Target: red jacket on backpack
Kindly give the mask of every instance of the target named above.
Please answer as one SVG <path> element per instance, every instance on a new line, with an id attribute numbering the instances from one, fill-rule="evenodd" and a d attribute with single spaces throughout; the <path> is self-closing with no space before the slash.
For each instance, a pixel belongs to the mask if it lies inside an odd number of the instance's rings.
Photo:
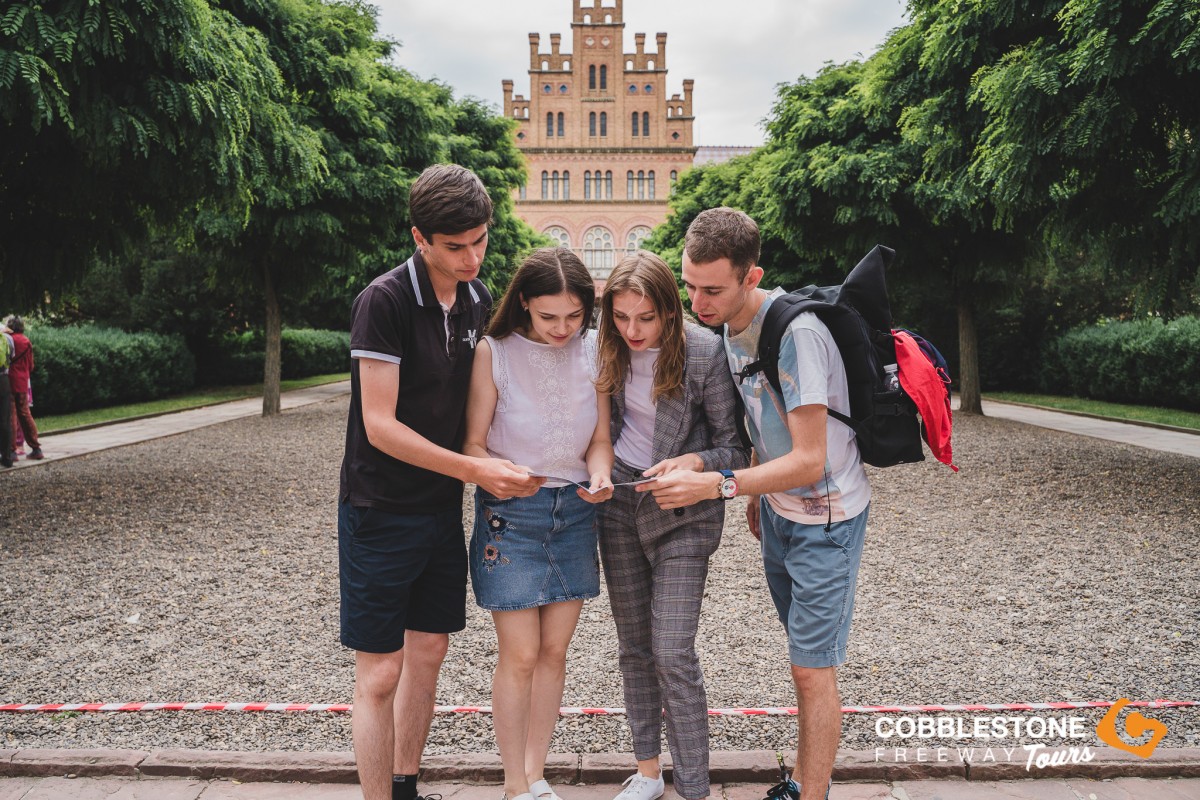
<path id="1" fill-rule="evenodd" d="M 922 429 L 925 440 L 935 458 L 957 472 L 959 468 L 952 463 L 950 394 L 945 381 L 914 339 L 904 330 L 893 331 L 898 367 L 898 376 L 902 387 L 916 405 L 923 424 Z"/>

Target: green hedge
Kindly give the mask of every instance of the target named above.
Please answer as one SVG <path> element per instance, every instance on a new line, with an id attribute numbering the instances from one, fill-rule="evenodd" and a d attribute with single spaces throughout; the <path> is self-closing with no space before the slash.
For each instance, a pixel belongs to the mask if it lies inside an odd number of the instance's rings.
<path id="1" fill-rule="evenodd" d="M 282 332 L 281 351 L 281 371 L 283 379 L 290 379 L 350 371 L 350 337 L 348 332 L 307 329 L 286 329 Z M 264 340 L 260 331 L 219 338 L 198 354 L 197 382 L 206 385 L 237 385 L 261 382 L 264 368 Z"/>
<path id="2" fill-rule="evenodd" d="M 1044 349 L 1040 374 L 1041 391 L 1052 394 L 1069 395 L 1117 402 L 1200 410 L 1200 317 L 1182 317 L 1167 323 L 1157 320 L 1107 323 L 1074 330 L 1050 342 Z"/>
<path id="3" fill-rule="evenodd" d="M 185 346 L 182 337 L 147 333 L 127 333 L 116 329 L 88 326 L 65 328 L 51 328 L 39 326 L 28 331 L 35 352 L 35 370 L 32 377 L 37 414 L 55 414 L 102 406 L 153 399 L 185 391 L 193 386 L 196 369 L 195 359 Z"/>

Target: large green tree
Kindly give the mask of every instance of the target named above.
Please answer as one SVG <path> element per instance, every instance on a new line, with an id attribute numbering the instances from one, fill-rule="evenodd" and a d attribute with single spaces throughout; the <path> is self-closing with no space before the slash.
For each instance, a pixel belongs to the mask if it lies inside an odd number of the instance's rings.
<path id="1" fill-rule="evenodd" d="M 244 209 L 250 199 L 246 178 L 261 156 L 250 133 L 277 118 L 283 83 L 262 36 L 203 0 L 164 0 L 153 4 L 135 0 L 39 2 L 15 0 L 0 9 L 0 278 L 7 304 L 28 307 L 82 275 L 96 253 L 116 252 L 200 203 Z"/>
<path id="2" fill-rule="evenodd" d="M 1044 23 L 1022 37 L 1011 37 L 1008 51 L 978 71 L 972 100 L 986 116 L 982 135 L 972 153 L 972 177 L 989 188 L 1006 221 L 1031 212 L 1043 217 L 1045 234 L 1069 260 L 1081 255 L 1105 267 L 1109 278 L 1127 287 L 1136 308 L 1169 316 L 1194 308 L 1200 296 L 1200 111 L 1195 99 L 1200 81 L 1200 7 L 1192 0 L 1071 0 L 1065 3 L 1034 3 L 1029 11 Z M 981 28 L 1004 3 L 981 2 L 965 14 L 967 26 Z"/>

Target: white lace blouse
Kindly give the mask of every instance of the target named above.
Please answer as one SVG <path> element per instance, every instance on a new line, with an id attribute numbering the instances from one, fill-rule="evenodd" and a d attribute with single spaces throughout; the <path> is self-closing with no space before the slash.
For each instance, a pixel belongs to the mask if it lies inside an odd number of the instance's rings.
<path id="1" fill-rule="evenodd" d="M 588 331 L 584 337 L 575 336 L 563 347 L 534 342 L 515 332 L 500 339 L 485 337 L 492 349 L 492 375 L 497 391 L 497 406 L 487 438 L 488 453 L 531 468 L 537 473 L 558 476 L 587 484 L 589 475 L 584 458 L 597 423 L 596 368 L 596 337 L 594 331 Z M 562 486 L 561 482 L 546 481 L 546 486 Z"/>

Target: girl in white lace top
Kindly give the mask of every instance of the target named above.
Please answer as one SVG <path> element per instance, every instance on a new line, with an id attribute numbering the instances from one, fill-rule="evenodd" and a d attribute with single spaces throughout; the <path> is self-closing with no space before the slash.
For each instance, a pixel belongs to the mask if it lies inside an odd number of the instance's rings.
<path id="1" fill-rule="evenodd" d="M 520 265 L 475 353 L 467 413 L 464 454 L 505 459 L 547 479 L 531 497 L 498 498 L 479 488 L 475 496 L 475 522 L 469 550 L 471 581 L 478 605 L 492 612 L 500 652 L 493 682 L 493 724 L 505 774 L 505 795 L 512 800 L 559 800 L 542 774 L 562 698 L 566 655 L 584 600 L 599 595 L 596 504 L 612 497 L 609 402 L 595 391 L 596 355 L 594 332 L 585 330 L 594 302 L 593 279 L 577 256 L 564 247 L 537 250 Z"/>

